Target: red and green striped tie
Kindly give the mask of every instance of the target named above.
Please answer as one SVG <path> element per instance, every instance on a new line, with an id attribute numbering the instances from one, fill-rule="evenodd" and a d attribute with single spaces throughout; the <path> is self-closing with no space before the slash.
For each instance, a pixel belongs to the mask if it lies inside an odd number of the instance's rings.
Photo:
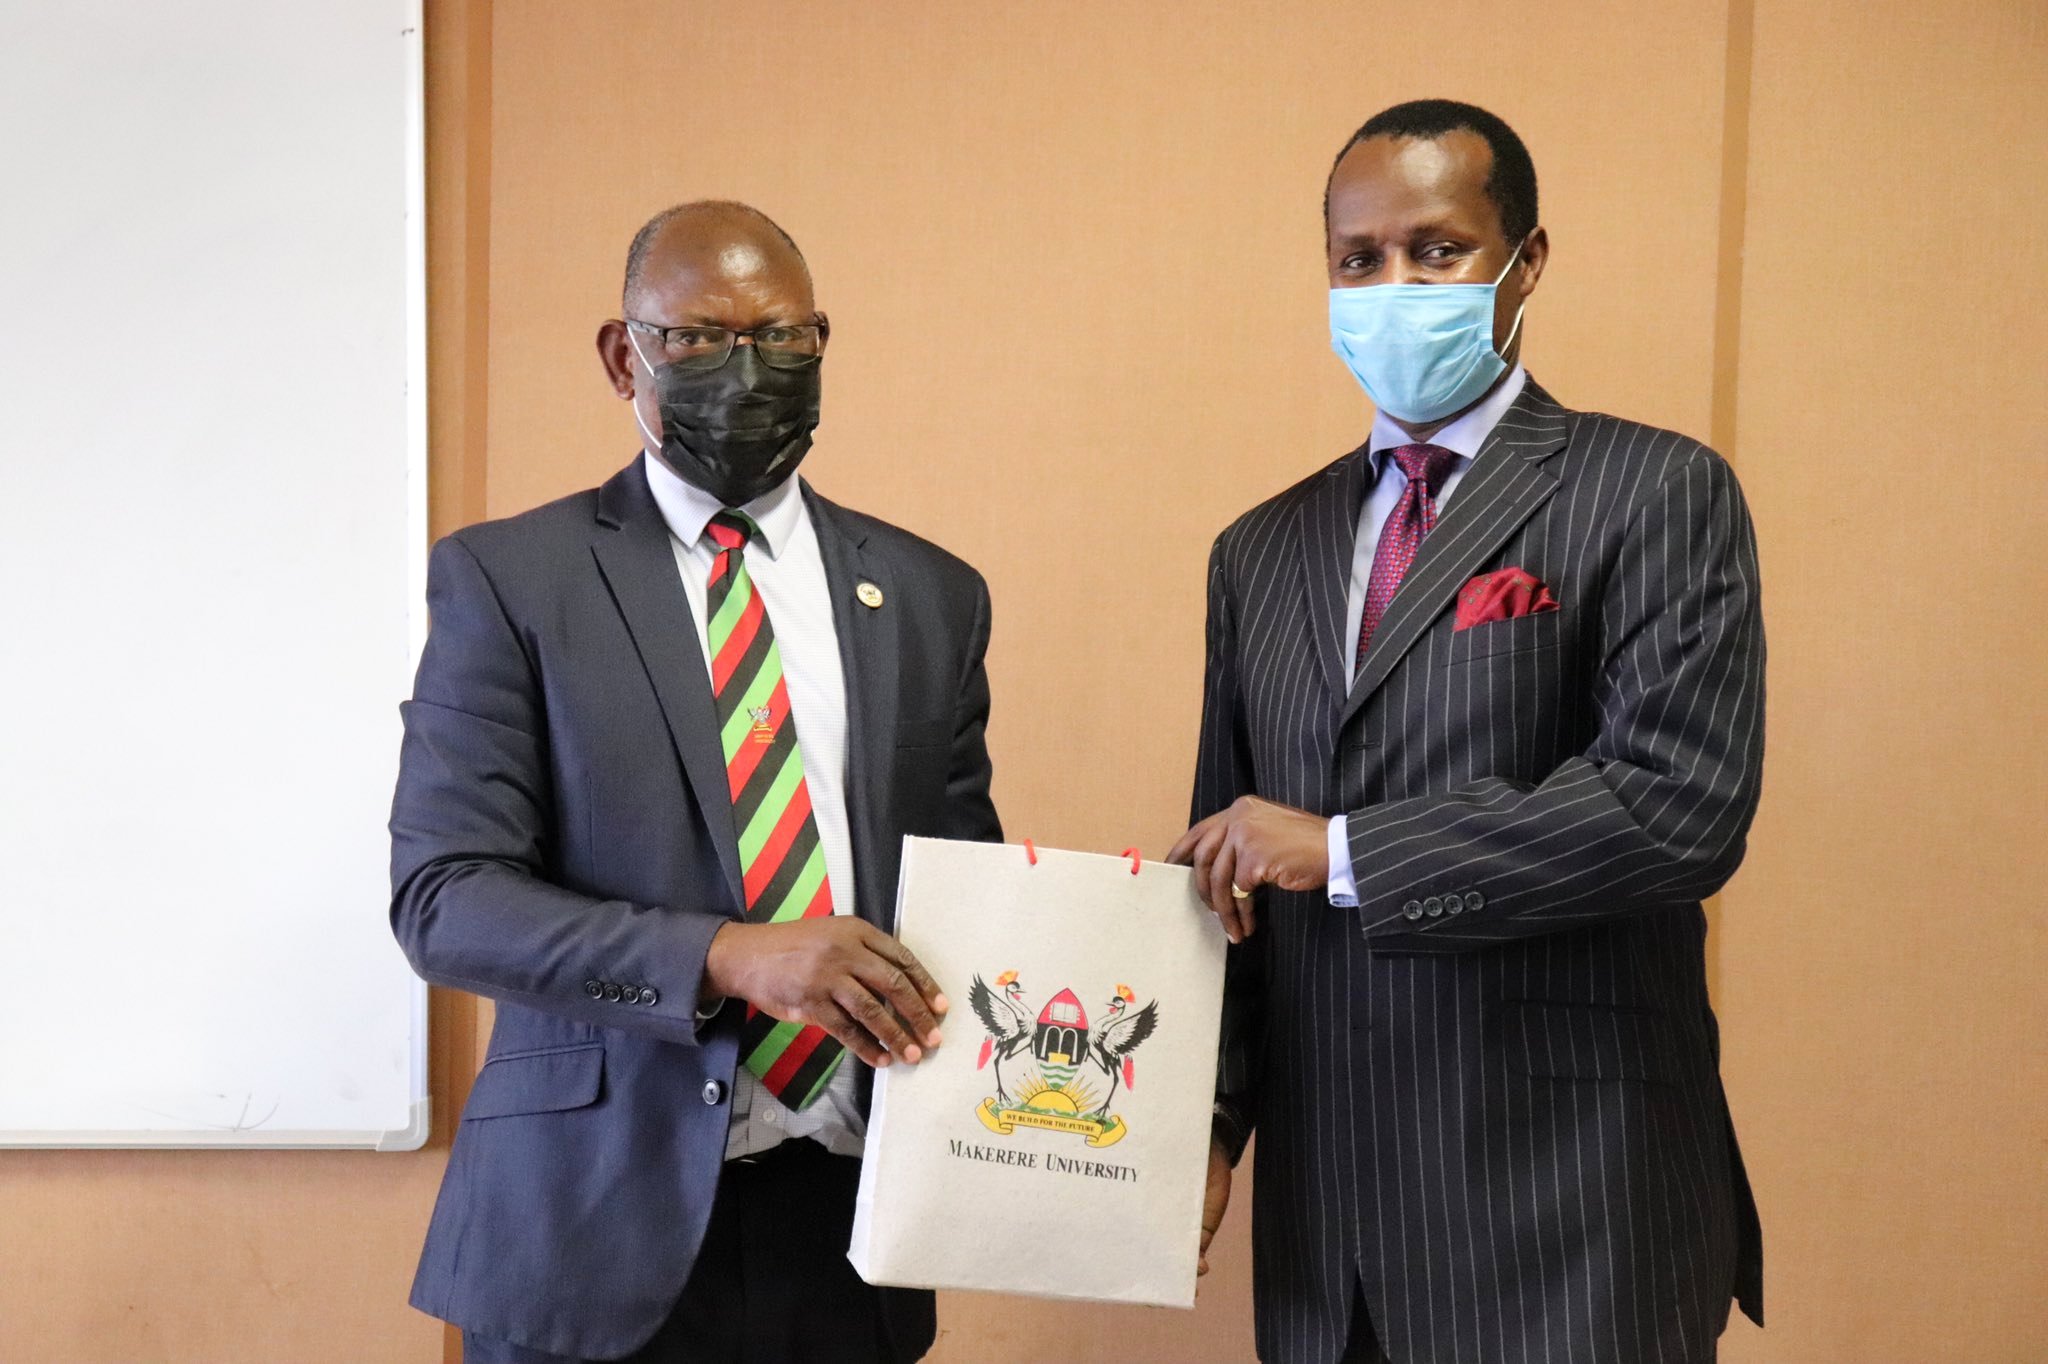
<path id="1" fill-rule="evenodd" d="M 739 512 L 723 511 L 712 518 L 705 531 L 718 550 L 710 575 L 707 608 L 713 684 L 739 844 L 749 923 L 769 923 L 832 915 L 833 899 L 805 776 L 780 655 L 764 606 L 747 570 L 742 550 L 757 528 Z M 822 1092 L 843 1055 L 843 1045 L 820 1027 L 781 1021 L 749 1005 L 740 1043 L 743 1062 L 773 1095 L 792 1108 L 804 1108 Z"/>

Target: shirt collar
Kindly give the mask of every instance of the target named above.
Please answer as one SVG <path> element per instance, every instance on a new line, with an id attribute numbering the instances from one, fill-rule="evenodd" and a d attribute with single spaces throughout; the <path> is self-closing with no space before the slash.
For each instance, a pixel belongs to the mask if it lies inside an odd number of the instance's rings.
<path id="1" fill-rule="evenodd" d="M 725 507 L 714 495 L 680 478 L 662 462 L 643 452 L 643 464 L 649 488 L 672 535 L 686 546 L 695 546 L 702 538 L 710 519 Z M 790 543 L 802 512 L 801 487 L 794 473 L 777 486 L 739 509 L 754 522 L 759 532 L 754 540 L 772 560 Z"/>
<path id="2" fill-rule="evenodd" d="M 1435 433 L 1427 443 L 1453 451 L 1467 461 L 1476 458 L 1485 441 L 1523 391 L 1527 378 L 1525 369 L 1518 363 L 1513 371 L 1474 407 Z M 1369 450 L 1376 469 L 1384 466 L 1385 453 L 1396 447 L 1412 443 L 1412 438 L 1383 413 L 1376 416 L 1369 440 Z"/>

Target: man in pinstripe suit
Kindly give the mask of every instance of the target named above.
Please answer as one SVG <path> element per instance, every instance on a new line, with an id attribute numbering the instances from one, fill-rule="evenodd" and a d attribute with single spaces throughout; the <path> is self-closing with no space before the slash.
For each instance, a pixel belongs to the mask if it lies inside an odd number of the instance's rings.
<path id="1" fill-rule="evenodd" d="M 1503 122 L 1470 105 L 1428 100 L 1387 110 L 1359 130 L 1334 164 L 1325 200 L 1334 343 L 1380 408 L 1367 443 L 1242 517 L 1218 538 L 1209 565 L 1208 661 L 1192 828 L 1176 847 L 1233 937 L 1205 1236 L 1224 1214 L 1232 1166 L 1258 1131 L 1253 1220 L 1258 1348 L 1264 1360 L 1578 1364 L 1711 1361 L 1733 1297 L 1761 1321 L 1760 1231 L 1718 1072 L 1717 1028 L 1706 993 L 1702 904 L 1737 868 L 1756 801 L 1762 756 L 1763 651 L 1752 528 L 1732 472 L 1715 453 L 1679 434 L 1560 406 L 1520 368 L 1520 317 L 1548 258 L 1528 152 Z M 1479 338 L 1462 349 L 1452 336 L 1467 313 Z"/>

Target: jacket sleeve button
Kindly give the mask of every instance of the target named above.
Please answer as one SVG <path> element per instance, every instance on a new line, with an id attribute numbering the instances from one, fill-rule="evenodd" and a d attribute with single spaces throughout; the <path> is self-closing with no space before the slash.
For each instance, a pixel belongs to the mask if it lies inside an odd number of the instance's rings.
<path id="1" fill-rule="evenodd" d="M 603 998 L 608 1002 L 619 1002 L 622 997 L 622 989 L 616 984 L 608 983 L 603 986 Z"/>
<path id="2" fill-rule="evenodd" d="M 710 1106 L 715 1106 L 722 1102 L 725 1094 L 725 1085 L 717 1079 L 707 1079 L 704 1084 L 701 1092 L 704 1103 Z"/>
<path id="3" fill-rule="evenodd" d="M 1403 907 L 1402 912 L 1405 918 L 1412 921 L 1422 919 L 1424 912 L 1423 903 L 1418 900 L 1409 900 Z"/>
<path id="4" fill-rule="evenodd" d="M 1423 903 L 1424 913 L 1429 917 L 1441 917 L 1444 909 L 1444 903 L 1441 896 L 1430 896 Z"/>
<path id="5" fill-rule="evenodd" d="M 1463 908 L 1467 911 L 1477 911 L 1485 905 L 1485 897 L 1479 891 L 1467 891 L 1463 897 Z"/>
<path id="6" fill-rule="evenodd" d="M 603 993 L 603 986 L 601 982 L 593 979 L 584 981 L 583 988 L 585 994 L 593 1000 L 600 999 Z"/>
<path id="7" fill-rule="evenodd" d="M 650 986 L 640 988 L 639 1003 L 645 1006 L 652 1006 L 658 1003 L 659 997 L 658 992 Z"/>

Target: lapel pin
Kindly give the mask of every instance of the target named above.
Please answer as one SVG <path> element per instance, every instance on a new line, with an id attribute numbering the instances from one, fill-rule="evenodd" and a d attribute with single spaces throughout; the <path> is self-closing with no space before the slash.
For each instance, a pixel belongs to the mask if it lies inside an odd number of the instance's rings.
<path id="1" fill-rule="evenodd" d="M 884 603 L 884 593 L 875 583 L 863 581 L 857 586 L 856 595 L 860 602 L 871 609 L 879 609 Z"/>

